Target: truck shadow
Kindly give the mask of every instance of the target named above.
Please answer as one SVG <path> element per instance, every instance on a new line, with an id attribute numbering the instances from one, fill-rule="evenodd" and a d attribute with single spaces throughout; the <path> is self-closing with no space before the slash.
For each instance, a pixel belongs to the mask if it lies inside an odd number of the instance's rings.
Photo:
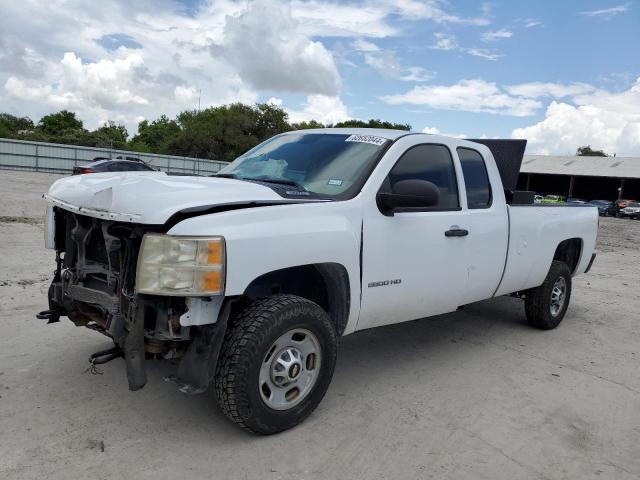
<path id="1" fill-rule="evenodd" d="M 468 306 L 455 313 L 362 331 L 341 339 L 334 380 L 320 409 L 312 418 L 321 418 L 331 414 L 332 409 L 340 407 L 344 396 L 356 402 L 364 402 L 377 394 L 375 389 L 402 388 L 404 382 L 417 377 L 428 380 L 430 369 L 435 365 L 459 365 L 463 358 L 471 358 L 489 345 L 499 343 L 517 346 L 520 337 L 536 333 L 526 323 L 521 301 L 511 298 L 500 298 Z M 131 422 L 128 426 L 134 434 L 138 418 L 155 418 L 164 432 L 171 431 L 176 435 L 187 434 L 215 444 L 223 439 L 226 444 L 233 441 L 247 442 L 247 435 L 227 420 L 217 406 L 213 392 L 195 396 L 185 396 L 171 383 L 164 381 L 165 377 L 175 372 L 177 366 L 168 362 L 147 361 L 148 384 L 143 390 L 133 393 L 127 392 L 124 361 L 117 360 L 101 367 L 105 374 L 94 380 L 89 374 L 67 380 L 74 383 L 74 396 L 90 401 L 100 401 L 100 397 L 108 396 L 111 408 L 124 411 Z M 73 354 L 60 359 L 64 365 L 57 365 L 65 371 L 78 371 L 78 362 L 95 350 L 105 346 L 103 339 L 85 345 Z M 71 395 L 71 390 L 56 390 L 56 397 Z M 389 378 L 397 379 L 390 385 Z"/>
<path id="2" fill-rule="evenodd" d="M 337 378 L 362 375 L 365 368 L 367 377 L 374 382 L 376 377 L 387 377 L 391 375 L 400 375 L 409 368 L 423 368 L 428 370 L 430 362 L 457 364 L 460 360 L 460 356 L 474 354 L 469 350 L 480 350 L 491 344 L 501 344 L 518 346 L 519 337 L 537 333 L 526 322 L 522 301 L 514 298 L 502 297 L 465 306 L 456 312 L 357 332 L 342 339 L 336 371 Z"/>
<path id="3" fill-rule="evenodd" d="M 524 336 L 537 333 L 526 322 L 522 302 L 518 299 L 502 297 L 466 306 L 457 312 L 358 332 L 341 339 L 334 379 L 325 399 L 320 406 L 322 416 L 331 415 L 331 408 L 340 408 L 343 396 L 362 402 L 370 395 L 377 396 L 375 385 L 389 389 L 389 378 L 397 378 L 397 387 L 401 388 L 403 380 L 419 371 L 428 378 L 429 370 L 434 363 L 441 365 L 459 365 L 461 357 L 470 358 L 498 342 L 516 348 Z M 246 438 L 243 432 L 235 427 L 223 416 L 212 395 L 192 396 L 190 409 L 193 423 L 216 422 L 211 428 L 222 428 L 227 438 Z M 162 377 L 170 373 L 165 363 L 156 363 L 149 371 L 149 383 L 162 381 Z"/>

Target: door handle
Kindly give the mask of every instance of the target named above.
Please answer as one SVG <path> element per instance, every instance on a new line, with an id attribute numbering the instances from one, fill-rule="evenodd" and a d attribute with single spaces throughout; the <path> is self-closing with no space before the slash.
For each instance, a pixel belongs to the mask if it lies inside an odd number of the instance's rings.
<path id="1" fill-rule="evenodd" d="M 445 232 L 445 236 L 448 237 L 461 237 L 466 236 L 469 234 L 468 230 L 464 229 L 456 228 L 452 228 L 446 231 Z"/>

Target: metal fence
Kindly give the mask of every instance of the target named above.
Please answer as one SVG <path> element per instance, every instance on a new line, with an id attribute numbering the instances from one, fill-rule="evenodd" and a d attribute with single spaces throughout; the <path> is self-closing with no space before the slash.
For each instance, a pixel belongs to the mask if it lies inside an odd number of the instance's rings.
<path id="1" fill-rule="evenodd" d="M 18 140 L 0 138 L 0 169 L 28 170 L 57 173 L 71 172 L 75 166 L 91 162 L 96 157 L 114 158 L 121 156 L 136 157 L 158 169 L 169 172 L 206 175 L 218 172 L 227 162 L 196 158 L 153 154 L 111 149 Z"/>

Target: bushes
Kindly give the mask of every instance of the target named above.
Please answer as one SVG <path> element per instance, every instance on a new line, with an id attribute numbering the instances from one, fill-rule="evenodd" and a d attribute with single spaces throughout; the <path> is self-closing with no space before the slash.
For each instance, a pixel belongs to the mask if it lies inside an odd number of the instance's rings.
<path id="1" fill-rule="evenodd" d="M 323 124 L 314 120 L 293 124 L 289 124 L 287 111 L 273 104 L 246 105 L 239 103 L 232 104 L 182 112 L 173 120 L 164 115 L 152 121 L 144 120 L 138 124 L 138 132 L 130 140 L 126 126 L 110 121 L 93 131 L 85 129 L 82 121 L 72 112 L 66 110 L 43 116 L 36 125 L 27 117 L 18 117 L 4 113 L 0 114 L 0 137 L 37 141 L 119 149 L 128 149 L 141 152 L 165 154 L 222 160 L 231 160 L 274 135 L 296 129 L 323 128 Z M 337 123 L 334 127 L 356 127 L 410 129 L 410 125 L 393 123 L 372 119 L 367 121 L 353 120 Z"/>

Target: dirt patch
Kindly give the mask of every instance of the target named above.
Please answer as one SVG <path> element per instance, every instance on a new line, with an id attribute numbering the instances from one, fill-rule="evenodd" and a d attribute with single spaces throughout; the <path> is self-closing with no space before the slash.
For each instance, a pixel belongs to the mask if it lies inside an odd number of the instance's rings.
<path id="1" fill-rule="evenodd" d="M 597 247 L 598 252 L 613 252 L 628 249 L 637 250 L 640 244 L 640 221 L 624 219 L 600 217 Z"/>
<path id="2" fill-rule="evenodd" d="M 43 224 L 45 219 L 41 218 L 38 218 L 19 216 L 0 216 L 0 223 L 18 223 L 34 225 Z"/>
<path id="3" fill-rule="evenodd" d="M 0 287 L 11 286 L 15 285 L 20 286 L 24 288 L 28 286 L 47 281 L 48 277 L 43 276 L 38 279 L 33 279 L 9 280 L 0 280 Z"/>

